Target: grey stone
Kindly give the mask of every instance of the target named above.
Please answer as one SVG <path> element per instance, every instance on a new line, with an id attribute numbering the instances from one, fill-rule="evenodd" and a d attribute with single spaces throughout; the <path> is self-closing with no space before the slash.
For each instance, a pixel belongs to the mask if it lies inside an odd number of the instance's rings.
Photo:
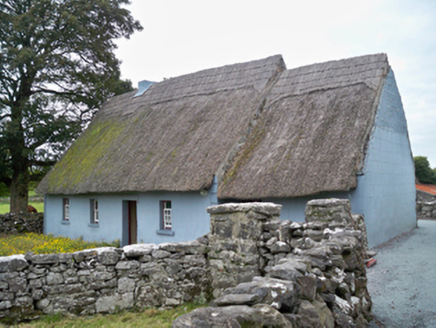
<path id="1" fill-rule="evenodd" d="M 32 288 L 41 288 L 43 285 L 43 283 L 41 279 L 32 279 L 34 280 L 29 280 L 28 283 L 29 287 Z"/>
<path id="2" fill-rule="evenodd" d="M 180 299 L 168 298 L 167 298 L 164 305 L 169 306 L 176 306 L 181 304 L 182 303 Z"/>
<path id="3" fill-rule="evenodd" d="M 126 293 L 121 295 L 117 294 L 109 296 L 102 296 L 97 299 L 96 303 L 96 309 L 95 307 L 97 313 L 113 313 L 118 310 L 127 309 L 133 307 L 134 302 L 133 293 Z"/>
<path id="4" fill-rule="evenodd" d="M 298 278 L 304 276 L 301 272 L 301 267 L 302 269 L 301 263 L 296 261 L 287 261 L 283 263 L 275 266 L 271 268 L 268 275 L 274 278 L 277 278 L 292 281 L 296 281 L 297 279 Z M 306 267 L 305 263 L 304 266 Z"/>
<path id="5" fill-rule="evenodd" d="M 313 230 L 309 229 L 304 231 L 303 236 L 306 236 L 310 238 L 315 241 L 320 242 L 323 238 L 323 231 L 315 230 Z"/>
<path id="6" fill-rule="evenodd" d="M 301 288 L 301 294 L 302 298 L 307 300 L 312 301 L 314 300 L 316 296 L 317 286 L 317 279 L 315 275 L 313 274 L 310 274 L 300 277 L 297 278 L 297 282 L 298 284 Z"/>
<path id="7" fill-rule="evenodd" d="M 300 327 L 301 328 L 323 328 L 322 324 L 321 323 L 319 315 L 316 309 L 312 304 L 312 303 L 306 300 L 303 300 L 300 305 L 298 309 L 297 313 L 301 318 L 300 323 L 299 321 Z"/>
<path id="8" fill-rule="evenodd" d="M 113 248 L 104 248 L 98 253 L 97 257 L 101 264 L 106 265 L 113 265 L 117 264 L 120 259 L 120 254 Z"/>
<path id="9" fill-rule="evenodd" d="M 41 300 L 42 299 L 44 294 L 43 290 L 39 289 L 35 289 L 33 290 L 32 291 L 32 298 L 37 301 Z"/>
<path id="10" fill-rule="evenodd" d="M 267 304 L 277 309 L 281 309 L 286 312 L 288 310 L 292 309 L 300 294 L 299 288 L 294 282 L 265 277 L 254 277 L 251 282 L 241 283 L 232 290 L 232 294 L 255 294 L 259 295 L 259 300 L 254 303 L 258 303 Z"/>
<path id="11" fill-rule="evenodd" d="M 73 253 L 73 258 L 76 263 L 79 263 L 85 260 L 89 260 L 95 258 L 97 258 L 98 254 L 98 250 L 96 249 L 88 249 L 90 250 L 86 250 Z"/>
<path id="12" fill-rule="evenodd" d="M 125 277 L 123 277 L 118 280 L 118 291 L 121 293 L 131 292 L 135 290 L 135 285 L 136 283 L 134 279 L 132 279 Z"/>
<path id="13" fill-rule="evenodd" d="M 182 263 L 187 264 L 188 264 L 191 266 L 201 266 L 206 265 L 206 259 L 204 256 L 200 255 L 187 255 L 182 259 Z"/>
<path id="14" fill-rule="evenodd" d="M 65 284 L 59 285 L 43 286 L 43 291 L 48 294 L 54 295 L 55 294 L 71 294 L 83 292 L 85 288 L 82 284 L 78 283 L 74 284 L 64 285 Z"/>
<path id="15" fill-rule="evenodd" d="M 0 292 L 0 300 L 7 301 L 5 300 L 12 301 L 14 298 L 14 293 L 10 292 Z"/>
<path id="16" fill-rule="evenodd" d="M 225 295 L 218 298 L 218 299 L 214 300 L 214 303 L 218 306 L 239 305 L 251 305 L 255 304 L 259 302 L 261 298 L 259 294 L 231 294 L 229 295 Z"/>
<path id="17" fill-rule="evenodd" d="M 17 277 L 9 280 L 9 289 L 10 291 L 15 293 L 18 292 L 23 292 L 26 290 L 27 284 L 27 279 L 21 277 Z"/>
<path id="18" fill-rule="evenodd" d="M 269 247 L 272 254 L 283 253 L 289 253 L 291 249 L 289 245 L 284 242 L 280 241 L 278 241 Z"/>
<path id="19" fill-rule="evenodd" d="M 139 268 L 140 264 L 138 261 L 134 260 L 131 260 L 127 261 L 120 261 L 116 264 L 115 269 L 118 270 L 131 270 Z"/>
<path id="20" fill-rule="evenodd" d="M 12 307 L 12 303 L 9 301 L 1 301 L 0 304 L 0 311 L 2 311 L 6 309 L 8 309 Z"/>
<path id="21" fill-rule="evenodd" d="M 207 212 L 210 214 L 235 213 L 233 212 L 246 212 L 251 211 L 255 212 L 269 216 L 276 216 L 280 215 L 282 205 L 264 202 L 256 203 L 230 203 L 219 205 L 212 206 L 207 208 Z"/>
<path id="22" fill-rule="evenodd" d="M 36 304 L 36 306 L 37 308 L 42 310 L 46 308 L 50 305 L 51 301 L 46 298 L 39 300 Z"/>
<path id="23" fill-rule="evenodd" d="M 140 274 L 143 276 L 148 276 L 152 279 L 155 280 L 159 280 L 168 276 L 167 272 L 166 271 L 162 265 L 154 263 L 155 262 L 151 262 L 147 263 L 141 264 L 140 270 Z"/>
<path id="24" fill-rule="evenodd" d="M 60 284 L 64 283 L 64 279 L 62 275 L 63 274 L 57 273 L 49 272 L 46 278 L 47 284 L 49 285 L 53 285 Z"/>
<path id="25" fill-rule="evenodd" d="M 153 250 L 157 249 L 158 246 L 154 244 L 136 244 L 134 245 L 128 245 L 123 247 L 123 251 L 126 257 L 138 257 L 151 254 Z"/>
<path id="26" fill-rule="evenodd" d="M 59 263 L 59 257 L 56 255 L 58 254 L 40 254 L 36 255 L 32 255 L 29 259 L 26 254 L 26 258 L 27 260 L 34 264 L 55 264 Z"/>
<path id="27" fill-rule="evenodd" d="M 166 270 L 170 276 L 173 276 L 177 274 L 182 268 L 182 266 L 178 261 L 169 259 L 165 259 L 166 266 Z M 205 259 L 204 260 L 205 262 Z"/>
<path id="28" fill-rule="evenodd" d="M 216 308 L 203 308 L 197 309 L 192 312 L 177 318 L 173 323 L 172 327 L 175 328 L 200 327 L 209 327 L 240 328 L 241 326 L 258 328 L 263 327 L 278 327 L 291 328 L 292 325 L 281 313 L 267 305 L 262 304 L 253 307 L 243 306 L 232 306 Z"/>
<path id="29" fill-rule="evenodd" d="M 184 242 L 172 243 L 159 244 L 159 249 L 174 253 L 195 254 L 193 255 L 205 254 L 206 252 L 206 246 L 202 243 L 201 243 L 197 240 L 193 241 Z"/>
<path id="30" fill-rule="evenodd" d="M 163 250 L 157 249 L 152 251 L 152 257 L 155 258 L 160 259 L 167 258 L 171 256 L 171 253 Z"/>
<path id="31" fill-rule="evenodd" d="M 324 328 L 334 328 L 335 326 L 335 321 L 333 315 L 323 300 L 314 300 L 312 303 L 319 317 L 321 325 Z"/>
<path id="32" fill-rule="evenodd" d="M 27 261 L 23 258 L 13 258 L 9 263 L 9 270 L 12 271 L 21 271 L 27 268 L 28 266 L 28 265 Z"/>

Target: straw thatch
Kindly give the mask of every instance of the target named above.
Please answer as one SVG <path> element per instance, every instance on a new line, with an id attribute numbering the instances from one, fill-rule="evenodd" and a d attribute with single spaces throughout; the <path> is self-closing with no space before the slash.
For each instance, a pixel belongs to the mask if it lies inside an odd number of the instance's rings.
<path id="1" fill-rule="evenodd" d="M 284 72 L 271 91 L 255 131 L 223 178 L 223 182 L 219 186 L 218 195 L 223 198 L 251 198 L 299 196 L 315 194 L 324 191 L 348 190 L 356 186 L 356 175 L 361 167 L 364 156 L 364 149 L 374 122 L 375 113 L 381 87 L 389 68 L 386 55 L 381 54 L 311 65 Z"/>
<path id="2" fill-rule="evenodd" d="M 39 192 L 53 194 L 109 193 L 115 192 L 166 190 L 179 191 L 200 190 L 211 185 L 215 173 L 233 146 L 245 133 L 251 117 L 269 88 L 285 67 L 281 56 L 274 56 L 261 60 L 211 69 L 188 75 L 166 80 L 151 86 L 142 96 L 133 98 L 134 92 L 114 98 L 103 107 L 85 132 L 73 145 L 43 180 L 39 186 Z"/>
<path id="3" fill-rule="evenodd" d="M 281 55 L 256 61 L 207 70 L 171 79 L 152 85 L 143 96 L 133 98 L 134 93 L 115 97 L 100 110 L 90 126 L 40 184 L 39 192 L 54 194 L 109 193 L 119 192 L 174 191 L 200 190 L 210 186 L 214 175 L 218 177 L 220 198 L 240 198 L 285 197 L 307 195 L 330 190 L 347 190 L 356 186 L 356 175 L 363 161 L 365 147 L 373 124 L 380 91 L 389 68 L 386 55 L 371 55 L 286 70 Z"/>

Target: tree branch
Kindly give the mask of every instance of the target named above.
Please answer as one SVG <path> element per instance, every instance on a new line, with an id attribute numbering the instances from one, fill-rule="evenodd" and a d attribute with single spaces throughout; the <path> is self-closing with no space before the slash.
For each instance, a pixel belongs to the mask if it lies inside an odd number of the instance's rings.
<path id="1" fill-rule="evenodd" d="M 52 166 L 58 162 L 54 160 L 41 161 L 39 160 L 30 160 L 29 162 L 31 165 L 47 167 L 50 166 Z"/>
<path id="2" fill-rule="evenodd" d="M 11 114 L 5 114 L 0 116 L 0 121 L 1 121 L 7 117 L 11 117 Z"/>

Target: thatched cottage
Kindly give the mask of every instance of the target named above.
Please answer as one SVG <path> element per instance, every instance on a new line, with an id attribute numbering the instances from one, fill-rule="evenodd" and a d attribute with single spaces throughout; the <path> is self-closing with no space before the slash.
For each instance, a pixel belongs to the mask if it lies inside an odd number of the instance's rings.
<path id="1" fill-rule="evenodd" d="M 367 224 L 370 245 L 377 245 L 403 232 L 411 230 L 416 225 L 414 171 L 405 116 L 394 76 L 385 54 L 377 54 L 305 66 L 287 70 L 280 55 L 260 60 L 210 69 L 154 83 L 144 82 L 138 91 L 114 97 L 101 108 L 90 125 L 43 180 L 38 190 L 45 194 L 45 232 L 90 240 L 121 240 L 123 244 L 140 242 L 155 243 L 191 240 L 209 231 L 209 218 L 205 208 L 218 203 L 251 200 L 276 202 L 283 205 L 282 218 L 297 221 L 303 220 L 305 203 L 310 199 L 335 197 L 351 199 L 353 213 L 364 214 Z"/>

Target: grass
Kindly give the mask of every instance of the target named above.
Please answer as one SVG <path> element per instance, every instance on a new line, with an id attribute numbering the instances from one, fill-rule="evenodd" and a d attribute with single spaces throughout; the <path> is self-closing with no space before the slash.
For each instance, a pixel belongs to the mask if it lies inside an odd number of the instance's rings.
<path id="1" fill-rule="evenodd" d="M 81 238 L 75 239 L 71 239 L 64 237 L 55 237 L 52 235 L 47 235 L 32 233 L 27 233 L 25 234 L 5 235 L 0 235 L 0 256 L 6 256 L 18 254 L 25 254 L 28 250 L 38 254 L 69 253 L 79 251 L 85 249 L 95 248 L 108 246 L 119 247 L 119 240 L 112 243 L 98 242 L 86 242 Z"/>
<path id="2" fill-rule="evenodd" d="M 36 201 L 32 201 L 32 199 L 37 199 L 43 197 L 40 195 L 36 194 L 35 190 L 29 190 L 29 202 L 28 204 L 33 206 L 39 213 L 44 212 L 44 203 L 42 202 Z M 0 214 L 10 213 L 10 207 L 9 198 L 0 198 Z"/>
<path id="3" fill-rule="evenodd" d="M 36 208 L 39 213 L 42 212 L 44 212 L 44 203 L 42 202 L 29 202 L 29 205 L 31 205 Z M 0 214 L 10 213 L 9 212 L 10 208 L 10 204 L 5 202 L 1 203 L 0 204 Z"/>
<path id="4" fill-rule="evenodd" d="M 53 327 L 60 328 L 107 327 L 141 327 L 154 328 L 171 327 L 172 322 L 178 317 L 204 305 L 189 303 L 172 309 L 161 310 L 153 308 L 149 309 L 130 311 L 123 311 L 116 314 L 105 315 L 99 314 L 94 316 L 82 317 L 65 317 L 60 314 L 52 315 L 44 315 L 38 320 L 27 323 L 22 323 L 16 326 L 26 328 Z"/>

